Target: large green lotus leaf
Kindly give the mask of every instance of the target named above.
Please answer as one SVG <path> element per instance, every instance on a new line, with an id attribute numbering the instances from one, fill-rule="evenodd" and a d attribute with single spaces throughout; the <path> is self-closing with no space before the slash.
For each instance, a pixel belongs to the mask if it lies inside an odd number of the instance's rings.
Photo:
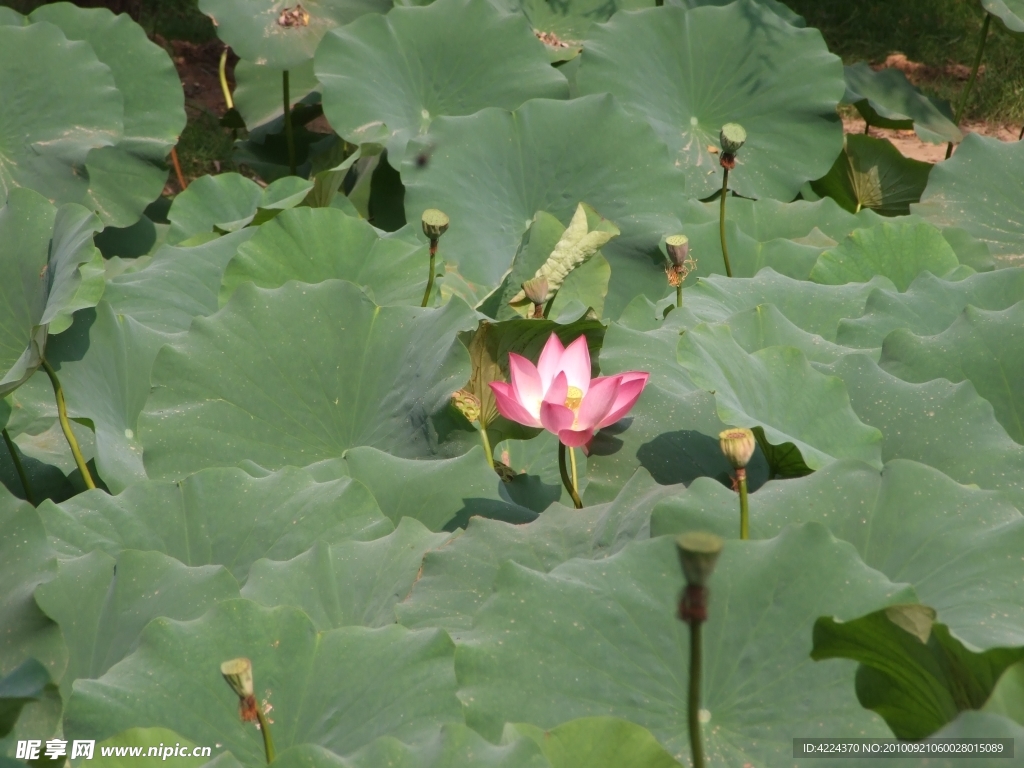
<path id="1" fill-rule="evenodd" d="M 270 291 L 247 284 L 240 287 L 227 306 L 213 317 L 196 319 L 187 335 L 158 352 L 152 375 L 154 388 L 139 421 L 146 469 L 152 477 L 180 477 L 207 466 L 223 466 L 247 459 L 271 470 L 290 465 L 302 466 L 340 455 L 348 448 L 366 444 L 411 459 L 436 452 L 436 437 L 429 418 L 446 406 L 452 393 L 470 377 L 468 355 L 455 334 L 476 327 L 477 319 L 464 303 L 454 301 L 439 310 L 404 307 L 377 307 L 355 284 L 332 280 L 314 286 L 292 282 Z"/>
<path id="2" fill-rule="evenodd" d="M 896 216 L 910 213 L 911 205 L 920 201 L 928 183 L 933 165 L 904 157 L 888 140 L 857 134 L 847 135 L 845 147 L 826 176 L 812 183 L 813 190 L 823 197 L 831 197 L 850 212 L 858 212 L 867 207 L 885 216 Z M 958 224 L 940 224 L 940 226 L 961 226 Z"/>
<path id="3" fill-rule="evenodd" d="M 854 409 L 862 421 L 883 431 L 882 457 L 887 462 L 900 457 L 932 466 L 960 483 L 976 485 L 983 489 L 1003 491 L 1024 511 L 1024 447 L 1013 441 L 996 419 L 991 404 L 979 396 L 970 381 L 954 384 L 942 379 L 920 384 L 908 383 L 884 371 L 864 355 L 849 355 L 831 367 L 821 369 L 844 380 Z"/>
<path id="4" fill-rule="evenodd" d="M 631 541 L 647 537 L 649 513 L 659 500 L 678 491 L 679 487 L 662 487 L 653 482 L 649 474 L 641 470 L 634 475 L 613 502 L 576 509 L 554 504 L 534 522 L 518 526 L 480 518 L 472 519 L 464 532 L 445 545 L 426 554 L 421 572 L 410 595 L 396 606 L 399 622 L 411 628 L 441 626 L 457 638 L 472 626 L 474 616 L 491 594 L 502 562 L 511 560 L 535 571 L 546 572 L 573 558 L 602 559 L 618 551 Z"/>
<path id="5" fill-rule="evenodd" d="M 817 29 L 798 29 L 767 8 L 749 0 L 722 7 L 664 8 L 619 15 L 589 32 L 576 81 L 580 94 L 612 92 L 628 110 L 649 121 L 686 175 L 688 195 L 706 199 L 722 188 L 722 169 L 711 148 L 718 148 L 720 128 L 727 123 L 741 123 L 749 136 L 737 159 L 737 168 L 730 176 L 730 188 L 747 197 L 792 200 L 806 181 L 825 174 L 842 148 L 842 128 L 834 109 L 845 93 L 842 62 L 829 51 Z M 722 60 L 728 50 L 728 64 Z"/>
<path id="6" fill-rule="evenodd" d="M 197 618 L 219 601 L 238 597 L 238 583 L 223 566 L 189 567 L 162 553 L 122 550 L 115 559 L 101 550 L 95 550 L 83 557 L 61 562 L 57 576 L 37 589 L 35 595 L 38 606 L 59 625 L 68 649 L 68 666 L 60 682 L 61 693 L 68 698 L 74 680 L 98 678 L 130 652 L 144 626 L 156 617 L 184 620 Z"/>
<path id="7" fill-rule="evenodd" d="M 802 330 L 786 317 L 773 304 L 765 304 L 752 309 L 735 314 L 726 321 L 734 340 L 747 352 L 751 354 L 765 348 L 779 346 L 792 347 L 801 351 L 812 364 L 832 364 L 851 352 L 848 348 L 828 341 L 817 335 Z"/>
<path id="8" fill-rule="evenodd" d="M 8 197 L 7 203 L 0 210 L 0 322 L 4 329 L 0 352 L 0 396 L 6 396 L 26 381 L 41 364 L 48 332 L 58 333 L 68 327 L 75 310 L 94 305 L 102 293 L 104 274 L 92 272 L 85 265 L 99 254 L 92 242 L 93 234 L 103 227 L 98 219 L 82 206 L 69 204 L 55 210 L 51 204 L 31 190 L 16 189 Z"/>
<path id="9" fill-rule="evenodd" d="M 348 474 L 369 488 L 384 514 L 397 525 L 403 518 L 412 517 L 434 532 L 464 525 L 474 515 L 505 520 L 512 523 L 530 522 L 537 514 L 512 502 L 501 481 L 487 462 L 482 447 L 476 446 L 462 456 L 427 461 L 397 457 L 368 446 L 360 446 L 346 451 L 344 459 Z"/>
<path id="10" fill-rule="evenodd" d="M 1024 662 L 1017 662 L 1003 672 L 984 705 L 983 710 L 1008 717 L 1020 725 L 1024 725 Z"/>
<path id="11" fill-rule="evenodd" d="M 553 768 L 617 768 L 626 764 L 638 768 L 678 768 L 681 764 L 663 748 L 648 730 L 626 720 L 609 717 L 593 717 L 574 720 L 548 730 L 525 724 L 507 725 L 502 736 L 503 743 L 523 733 L 534 740 L 541 748 Z"/>
<path id="12" fill-rule="evenodd" d="M 424 554 L 443 545 L 451 534 L 432 533 L 415 519 L 401 520 L 393 533 L 371 542 L 349 541 L 331 545 L 321 542 L 305 553 L 285 562 L 258 560 L 250 571 L 242 596 L 267 606 L 289 605 L 301 608 L 312 620 L 319 631 L 345 626 L 379 627 L 396 623 L 395 604 L 407 597 L 419 573 Z"/>
<path id="13" fill-rule="evenodd" d="M 194 317 L 211 315 L 218 310 L 218 295 L 225 269 L 241 245 L 254 236 L 258 229 L 247 228 L 192 247 L 166 245 L 159 249 L 150 263 L 140 270 L 121 274 L 109 280 L 104 297 L 118 315 L 127 315 L 152 330 L 170 334 L 188 330 Z"/>
<path id="14" fill-rule="evenodd" d="M 296 177 L 283 178 L 264 188 L 247 178 L 236 173 L 228 173 L 215 176 L 204 176 L 192 182 L 187 189 L 176 197 L 167 215 L 172 225 L 167 237 L 168 244 L 179 244 L 197 235 L 210 233 L 216 230 L 222 233 L 235 231 L 248 225 L 263 210 L 279 210 L 291 208 L 301 203 L 312 186 L 312 182 Z"/>
<path id="15" fill-rule="evenodd" d="M 307 744 L 289 749 L 274 760 L 281 768 L 379 768 L 384 765 L 390 768 L 552 768 L 539 747 L 531 738 L 520 736 L 498 745 L 493 745 L 463 723 L 446 723 L 432 738 L 416 745 L 408 745 L 391 736 L 382 737 L 347 759 L 320 747 Z"/>
<path id="16" fill-rule="evenodd" d="M 237 62 L 234 71 L 236 87 L 232 95 L 236 108 L 251 131 L 276 120 L 283 120 L 283 83 L 281 70 L 264 65 L 258 65 L 248 60 L 242 59 Z M 321 87 L 313 71 L 313 60 L 311 58 L 289 70 L 289 95 L 292 102 L 296 104 L 304 101 Z"/>
<path id="17" fill-rule="evenodd" d="M 550 0 L 496 0 L 495 4 L 511 13 L 524 15 L 537 32 L 553 35 L 563 43 L 574 44 L 583 40 L 593 24 L 606 21 L 619 11 L 628 11 L 651 7 L 655 0 L 563 0 L 559 2 L 550 2 Z"/>
<path id="18" fill-rule="evenodd" d="M 0 26 L 0 101 L 8 106 L 0 119 L 0 200 L 5 199 L 17 188 L 28 187 L 57 203 L 85 202 L 89 191 L 89 177 L 84 168 L 93 149 L 115 146 L 124 136 L 124 101 L 110 68 L 100 61 L 89 43 L 69 40 L 59 28 L 47 22 L 39 22 L 28 26 Z"/>
<path id="19" fill-rule="evenodd" d="M 530 98 L 568 99 L 569 89 L 566 78 L 550 65 L 547 53 L 523 16 L 505 13 L 494 5 L 473 0 L 438 0 L 424 7 L 396 8 L 385 16 L 372 14 L 327 34 L 317 51 L 315 72 L 323 87 L 324 112 L 336 133 L 351 141 L 355 131 L 375 122 L 384 124 L 390 133 L 386 144 L 391 156 L 401 158 L 410 137 L 427 132 L 433 119 L 446 115 L 470 115 L 486 107 L 514 109 Z"/>
<path id="20" fill-rule="evenodd" d="M 159 756 L 148 757 L 148 748 L 163 744 L 169 746 L 173 745 L 188 749 L 196 747 L 192 742 L 165 728 L 132 728 L 102 741 L 95 745 L 92 766 L 99 768 L 132 768 L 132 764 L 137 768 L 148 768 L 160 763 L 166 768 L 195 768 L 197 761 L 188 753 L 188 757 L 171 755 L 166 758 Z M 116 747 L 142 747 L 141 756 L 134 756 L 126 749 L 118 756 Z M 103 747 L 114 747 L 109 756 L 103 756 Z M 212 766 L 215 761 L 209 761 L 205 766 Z M 231 757 L 230 753 L 222 753 L 221 761 L 224 755 Z M 225 768 L 222 761 L 220 768 Z"/>
<path id="21" fill-rule="evenodd" d="M 164 161 L 186 125 L 183 92 L 179 75 L 166 51 L 148 38 L 145 31 L 126 14 L 115 15 L 105 8 L 83 9 L 66 2 L 38 7 L 28 18 L 34 22 L 49 22 L 61 28 L 69 40 L 87 42 L 102 63 L 110 68 L 115 84 L 123 99 L 123 136 L 111 147 L 96 150 L 85 160 L 89 189 L 84 205 L 97 212 L 107 226 L 126 227 L 138 221 L 147 205 L 160 196 L 168 174 Z"/>
<path id="22" fill-rule="evenodd" d="M 998 493 L 959 485 L 935 469 L 913 462 L 899 460 L 888 463 L 882 473 L 859 462 L 840 462 L 805 478 L 770 483 L 750 496 L 751 535 L 757 539 L 773 536 L 792 523 L 814 521 L 826 524 L 835 536 L 853 544 L 867 565 L 878 570 L 896 582 L 911 583 L 923 602 L 938 610 L 942 618 L 958 637 L 977 648 L 1024 645 L 1024 564 L 1017 555 L 1024 540 L 1024 517 Z M 661 503 L 652 515 L 652 535 L 706 528 L 733 539 L 737 534 L 738 503 L 735 494 L 719 484 L 700 479 L 685 493 Z"/>
<path id="23" fill-rule="evenodd" d="M 806 27 L 805 19 L 779 0 L 752 0 L 757 4 L 772 11 L 789 23 L 797 27 Z M 721 6 L 726 5 L 736 0 L 669 0 L 667 4 L 671 6 L 686 8 L 694 8 L 704 6 Z"/>
<path id="24" fill-rule="evenodd" d="M 64 732 L 67 738 L 103 738 L 129 728 L 161 724 L 196 744 L 221 744 L 248 766 L 265 765 L 262 741 L 256 728 L 239 720 L 238 698 L 223 681 L 219 662 L 241 656 L 251 658 L 257 698 L 273 706 L 273 736 L 277 750 L 304 743 L 318 744 L 340 754 L 351 753 L 383 734 L 409 742 L 430 738 L 441 723 L 461 721 L 453 664 L 454 645 L 442 630 L 410 631 L 399 626 L 371 629 L 351 626 L 318 633 L 309 618 L 295 607 L 265 608 L 247 600 L 222 601 L 200 619 L 186 623 L 157 618 L 143 631 L 136 651 L 97 680 L 79 681 L 66 708 Z"/>
<path id="25" fill-rule="evenodd" d="M 902 71 L 891 67 L 876 72 L 864 61 L 845 67 L 847 91 L 844 101 L 855 105 L 869 125 L 886 128 L 913 129 L 923 141 L 934 143 L 960 142 L 964 136 L 954 122 L 949 105 L 926 96 L 910 83 Z"/>
<path id="26" fill-rule="evenodd" d="M 386 13 L 392 6 L 391 0 L 307 0 L 303 3 L 293 5 L 287 0 L 200 0 L 199 9 L 211 18 L 217 27 L 218 36 L 243 59 L 278 70 L 291 70 L 312 59 L 320 41 L 330 29 L 350 22 L 366 13 Z"/>
<path id="27" fill-rule="evenodd" d="M 1007 28 L 1014 32 L 1024 32 L 1024 2 L 1020 0 L 982 0 L 982 5 L 985 10 L 999 18 L 1005 24 Z"/>
<path id="28" fill-rule="evenodd" d="M 426 208 L 439 208 L 451 217 L 451 225 L 439 248 L 447 263 L 456 263 L 460 274 L 477 289 L 480 300 L 501 283 L 536 212 L 545 211 L 562 221 L 569 221 L 579 202 L 585 202 L 619 228 L 622 234 L 602 248 L 613 275 L 604 313 L 613 317 L 640 291 L 657 299 L 666 293 L 663 260 L 657 250 L 659 237 L 678 228 L 677 213 L 685 200 L 683 172 L 674 167 L 647 123 L 627 115 L 609 95 L 564 101 L 532 100 L 513 112 L 489 108 L 467 117 L 442 117 L 432 123 L 429 135 L 412 142 L 402 169 L 407 221 L 417 221 Z M 436 146 L 425 168 L 415 163 L 415 154 Z M 609 141 L 619 149 L 609 154 Z"/>
<path id="29" fill-rule="evenodd" d="M 60 505 L 45 501 L 38 511 L 59 552 L 66 557 L 75 557 L 99 549 L 114 557 L 123 549 L 152 550 L 175 558 L 189 566 L 224 565 L 241 584 L 253 562 L 261 558 L 287 560 L 308 550 L 317 540 L 332 543 L 354 539 L 374 539 L 391 531 L 393 526 L 382 514 L 366 488 L 347 478 L 318 483 L 305 470 L 288 468 L 259 479 L 233 467 L 204 470 L 180 482 L 150 481 L 136 484 L 114 497 L 97 490 L 76 496 Z"/>
<path id="30" fill-rule="evenodd" d="M 679 361 L 697 385 L 715 394 L 720 419 L 731 426 L 746 427 L 762 426 L 771 445 L 791 442 L 798 448 L 808 468 L 819 469 L 839 458 L 854 458 L 881 467 L 881 432 L 860 422 L 852 408 L 842 380 L 826 376 L 813 369 L 802 352 L 791 347 L 770 347 L 750 354 L 737 344 L 726 325 L 702 325 L 684 334 L 678 349 Z"/>
<path id="31" fill-rule="evenodd" d="M 809 275 L 813 282 L 829 285 L 838 285 L 854 282 L 867 282 L 877 274 L 891 279 L 899 291 L 905 291 L 920 273 L 929 272 L 941 278 L 960 266 L 956 254 L 937 228 L 929 224 L 882 223 L 870 229 L 857 229 L 837 247 L 822 254 Z"/>
<path id="32" fill-rule="evenodd" d="M 675 615 L 683 580 L 675 541 L 669 536 L 650 541 L 631 543 L 615 556 L 598 561 L 573 560 L 544 575 L 512 562 L 503 563 L 495 584 L 495 594 L 476 615 L 473 628 L 458 644 L 456 668 L 468 724 L 490 739 L 497 736 L 504 722 L 526 721 L 548 728 L 576 717 L 602 715 L 621 717 L 647 727 L 678 760 L 688 752 L 686 720 L 688 629 Z M 914 595 L 865 565 L 848 543 L 836 541 L 823 526 L 812 524 L 788 529 L 770 542 L 727 542 L 710 583 L 709 620 L 704 626 L 703 738 L 710 766 L 784 765 L 791 759 L 793 734 L 883 736 L 887 731 L 881 719 L 860 707 L 852 689 L 853 665 L 825 667 L 810 660 L 812 623 L 822 614 L 848 619 Z"/>
<path id="33" fill-rule="evenodd" d="M 290 280 L 316 284 L 329 279 L 342 279 L 364 286 L 377 303 L 384 305 L 396 304 L 419 305 L 424 292 L 429 264 L 426 245 L 396 237 L 384 237 L 368 222 L 347 215 L 336 209 L 299 207 L 282 213 L 259 228 L 256 235 L 238 249 L 238 253 L 226 270 L 219 300 L 223 305 L 242 282 L 251 282 L 262 288 L 276 288 Z"/>
<path id="34" fill-rule="evenodd" d="M 1018 264 L 1024 255 L 1024 144 L 983 137 L 978 134 L 968 134 L 952 158 L 936 166 L 918 203 L 911 210 L 942 227 L 959 227 L 986 243 L 998 261 L 1005 265 Z"/>
<path id="35" fill-rule="evenodd" d="M 40 700 L 51 683 L 50 675 L 45 666 L 34 658 L 30 658 L 0 679 L 0 738 L 6 737 L 13 729 L 23 708 L 29 703 Z"/>
<path id="36" fill-rule="evenodd" d="M 1024 302 L 1020 302 L 1003 311 L 987 311 L 968 306 L 957 320 L 943 333 L 932 336 L 917 336 L 908 330 L 896 330 L 887 337 L 883 345 L 880 364 L 883 369 L 909 382 L 922 383 L 941 377 L 955 383 L 969 379 L 981 396 L 991 402 L 997 419 L 1016 442 L 1024 444 L 1024 389 L 1018 385 L 1024 376 Z"/>
<path id="37" fill-rule="evenodd" d="M 852 659 L 859 663 L 856 679 L 856 691 L 861 704 L 883 716 L 896 737 L 905 740 L 919 740 L 927 737 L 954 720 L 960 711 L 979 709 L 987 700 L 999 677 L 1008 667 L 1024 658 L 1024 648 L 996 648 L 980 653 L 972 652 L 951 636 L 947 627 L 935 620 L 935 611 L 923 605 L 911 604 L 891 607 L 851 621 L 839 622 L 823 616 L 815 623 L 813 658 L 818 661 L 837 658 Z"/>
<path id="38" fill-rule="evenodd" d="M 844 346 L 863 349 L 880 348 L 886 336 L 895 329 L 903 328 L 919 336 L 937 335 L 949 328 L 968 305 L 985 310 L 1006 310 L 1024 297 L 1024 269 L 1009 268 L 993 272 L 976 274 L 959 281 L 943 280 L 931 274 L 923 274 L 914 280 L 903 293 L 880 288 L 873 291 L 868 298 L 861 317 L 840 320 L 836 340 Z"/>

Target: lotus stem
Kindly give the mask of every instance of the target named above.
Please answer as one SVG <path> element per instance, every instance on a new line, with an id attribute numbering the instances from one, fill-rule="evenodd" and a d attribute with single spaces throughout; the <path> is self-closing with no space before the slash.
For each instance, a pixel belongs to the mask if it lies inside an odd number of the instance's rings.
<path id="1" fill-rule="evenodd" d="M 578 489 L 579 485 L 578 480 L 577 461 L 576 463 L 575 451 L 573 447 L 569 447 L 568 451 L 570 460 L 571 478 L 572 484 L 574 489 Z"/>
<path id="2" fill-rule="evenodd" d="M 45 358 L 42 361 L 42 365 L 50 380 L 54 390 L 60 424 L 87 489 L 95 489 L 96 485 L 86 464 L 75 436 L 72 431 L 67 414 L 66 404 L 61 384 L 55 371 Z"/>
<path id="3" fill-rule="evenodd" d="M 692 620 L 688 622 L 690 627 L 690 653 L 688 717 L 689 734 L 693 768 L 704 768 L 704 758 L 699 721 L 700 711 L 702 663 L 702 621 Z"/>
<path id="4" fill-rule="evenodd" d="M 435 276 L 435 263 L 439 240 L 438 238 L 431 238 L 429 249 L 429 266 L 428 281 L 421 305 L 421 307 L 427 307 L 434 282 Z"/>
<path id="5" fill-rule="evenodd" d="M 723 184 L 720 205 L 720 234 L 724 263 L 727 276 L 731 278 L 732 274 L 727 246 L 726 229 L 726 203 L 728 191 L 729 167 L 723 167 Z"/>
<path id="6" fill-rule="evenodd" d="M 682 304 L 682 284 L 676 286 L 676 308 L 681 308 Z"/>
<path id="7" fill-rule="evenodd" d="M 968 82 L 963 93 L 955 115 L 954 121 L 958 128 L 966 108 L 971 93 L 975 84 L 983 57 L 991 23 L 992 17 L 991 13 L 986 13 L 981 32 L 981 36 L 976 56 Z M 946 153 L 946 160 L 952 156 L 954 142 L 949 142 Z"/>
<path id="8" fill-rule="evenodd" d="M 188 187 L 187 182 L 184 176 L 176 150 L 176 147 L 172 147 L 170 155 L 177 179 L 183 192 Z"/>
<path id="9" fill-rule="evenodd" d="M 260 728 L 264 743 L 266 758 L 268 765 L 274 761 L 276 754 L 268 723 L 264 714 L 260 707 L 257 705 L 256 710 L 256 714 Z"/>
<path id="10" fill-rule="evenodd" d="M 1019 136 L 1018 141 L 1024 141 L 1024 127 L 1023 125 Z"/>
<path id="11" fill-rule="evenodd" d="M 234 104 L 227 80 L 226 72 L 226 68 L 228 57 L 229 47 L 225 46 L 219 61 L 219 79 L 226 105 L 229 110 L 234 108 Z"/>
<path id="12" fill-rule="evenodd" d="M 286 69 L 282 74 L 283 104 L 283 109 L 284 123 L 288 155 L 289 169 L 290 175 L 296 176 L 296 157 L 294 135 L 291 117 L 290 88 L 290 73 Z"/>
<path id="13" fill-rule="evenodd" d="M 740 503 L 740 538 L 744 540 L 749 539 L 749 518 L 747 481 L 745 468 L 740 468 L 736 470 L 736 478 L 738 487 Z"/>
<path id="14" fill-rule="evenodd" d="M 492 450 L 487 432 L 486 426 L 482 423 L 481 424 L 480 432 L 486 459 L 491 469 L 494 470 L 494 463 Z"/>
<path id="15" fill-rule="evenodd" d="M 567 469 L 566 462 L 566 446 L 560 440 L 559 445 L 559 466 L 561 478 L 574 503 L 575 509 L 582 509 L 583 505 L 578 493 L 576 482 L 575 456 L 573 455 L 572 461 L 573 465 L 573 475 L 571 479 Z"/>
<path id="16" fill-rule="evenodd" d="M 35 503 L 29 482 L 20 457 L 15 445 L 6 428 L 2 429 L 2 436 L 11 455 L 14 466 L 22 484 L 25 494 L 26 500 L 35 507 Z"/>

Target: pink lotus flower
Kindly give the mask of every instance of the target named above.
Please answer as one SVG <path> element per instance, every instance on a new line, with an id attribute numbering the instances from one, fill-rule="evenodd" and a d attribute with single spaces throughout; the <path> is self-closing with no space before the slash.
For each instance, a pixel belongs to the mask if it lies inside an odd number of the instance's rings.
<path id="1" fill-rule="evenodd" d="M 586 445 L 598 429 L 611 425 L 623 417 L 634 405 L 647 383 L 649 373 L 632 371 L 591 380 L 591 363 L 586 338 L 582 335 L 565 348 L 553 332 L 543 350 L 536 366 L 524 357 L 509 353 L 511 383 L 494 382 L 490 384 L 495 396 L 497 409 L 505 418 L 532 427 L 542 427 L 553 433 L 568 447 L 577 447 Z"/>

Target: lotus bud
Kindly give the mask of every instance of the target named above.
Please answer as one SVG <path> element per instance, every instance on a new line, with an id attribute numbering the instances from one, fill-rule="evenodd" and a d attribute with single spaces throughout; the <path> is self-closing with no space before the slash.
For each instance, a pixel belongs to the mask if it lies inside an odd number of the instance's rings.
<path id="1" fill-rule="evenodd" d="M 543 276 L 538 276 L 526 281 L 522 285 L 523 290 L 529 300 L 535 305 L 543 305 L 549 300 L 549 284 L 547 278 Z"/>
<path id="2" fill-rule="evenodd" d="M 745 143 L 747 136 L 745 129 L 741 125 L 734 123 L 728 123 L 722 127 L 720 135 L 720 141 L 723 153 L 730 155 L 736 155 Z"/>
<path id="3" fill-rule="evenodd" d="M 421 219 L 422 226 L 425 236 L 433 242 L 438 240 L 447 230 L 449 226 L 449 217 L 441 211 L 436 209 L 428 209 L 423 212 Z"/>
<path id="4" fill-rule="evenodd" d="M 466 418 L 471 423 L 478 421 L 481 413 L 481 404 L 479 399 L 473 394 L 463 389 L 455 392 L 452 396 L 452 403 L 456 409 L 460 411 Z"/>
<path id="5" fill-rule="evenodd" d="M 239 698 L 239 710 L 240 718 L 245 722 L 258 720 L 256 700 L 254 694 L 254 686 L 251 660 L 245 658 L 237 658 L 221 663 L 221 672 L 226 681 Z"/>
<path id="6" fill-rule="evenodd" d="M 669 236 L 666 240 L 666 249 L 674 266 L 679 267 L 684 265 L 688 261 L 689 255 L 689 244 L 688 237 L 682 234 Z"/>
<path id="7" fill-rule="evenodd" d="M 745 468 L 753 455 L 756 444 L 755 436 L 750 429 L 742 428 L 733 428 L 721 432 L 719 436 L 721 450 L 734 469 L 740 470 Z"/>
<path id="8" fill-rule="evenodd" d="M 703 532 L 693 532 L 680 535 L 676 540 L 681 564 L 688 586 L 693 587 L 705 587 L 709 578 L 713 572 L 724 543 L 722 539 L 714 534 Z"/>

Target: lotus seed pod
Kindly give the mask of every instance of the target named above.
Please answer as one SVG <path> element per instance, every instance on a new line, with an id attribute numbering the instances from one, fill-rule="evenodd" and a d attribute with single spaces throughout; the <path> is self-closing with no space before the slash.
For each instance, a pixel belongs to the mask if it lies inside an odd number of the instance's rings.
<path id="1" fill-rule="evenodd" d="M 433 241 L 438 240 L 445 233 L 449 226 L 449 217 L 441 211 L 436 209 L 427 209 L 422 214 L 421 221 L 424 234 L 429 239 Z"/>
<path id="2" fill-rule="evenodd" d="M 676 266 L 683 266 L 689 257 L 689 244 L 688 237 L 684 235 L 674 235 L 666 238 L 666 249 L 672 262 Z"/>
<path id="3" fill-rule="evenodd" d="M 723 540 L 714 534 L 703 532 L 693 532 L 680 535 L 676 539 L 681 564 L 688 586 L 704 587 L 714 570 L 716 563 L 724 544 Z"/>
<path id="4" fill-rule="evenodd" d="M 747 137 L 746 131 L 741 125 L 734 123 L 728 123 L 722 127 L 720 135 L 720 141 L 723 152 L 730 155 L 736 155 L 746 141 Z"/>
<path id="5" fill-rule="evenodd" d="M 746 467 L 752 457 L 756 444 L 755 436 L 750 429 L 742 428 L 731 428 L 720 433 L 720 446 L 723 453 L 734 469 L 742 469 Z"/>
<path id="6" fill-rule="evenodd" d="M 466 418 L 471 423 L 478 421 L 480 417 L 481 409 L 481 404 L 479 399 L 473 394 L 465 390 L 458 390 L 452 396 L 452 403 Z"/>
<path id="7" fill-rule="evenodd" d="M 241 699 L 246 699 L 254 695 L 254 687 L 251 661 L 246 658 L 237 658 L 221 663 L 221 672 L 227 682 L 239 697 Z"/>
<path id="8" fill-rule="evenodd" d="M 549 284 L 547 278 L 543 276 L 539 276 L 526 281 L 522 285 L 523 290 L 529 300 L 535 305 L 541 305 L 546 303 L 549 298 Z"/>

